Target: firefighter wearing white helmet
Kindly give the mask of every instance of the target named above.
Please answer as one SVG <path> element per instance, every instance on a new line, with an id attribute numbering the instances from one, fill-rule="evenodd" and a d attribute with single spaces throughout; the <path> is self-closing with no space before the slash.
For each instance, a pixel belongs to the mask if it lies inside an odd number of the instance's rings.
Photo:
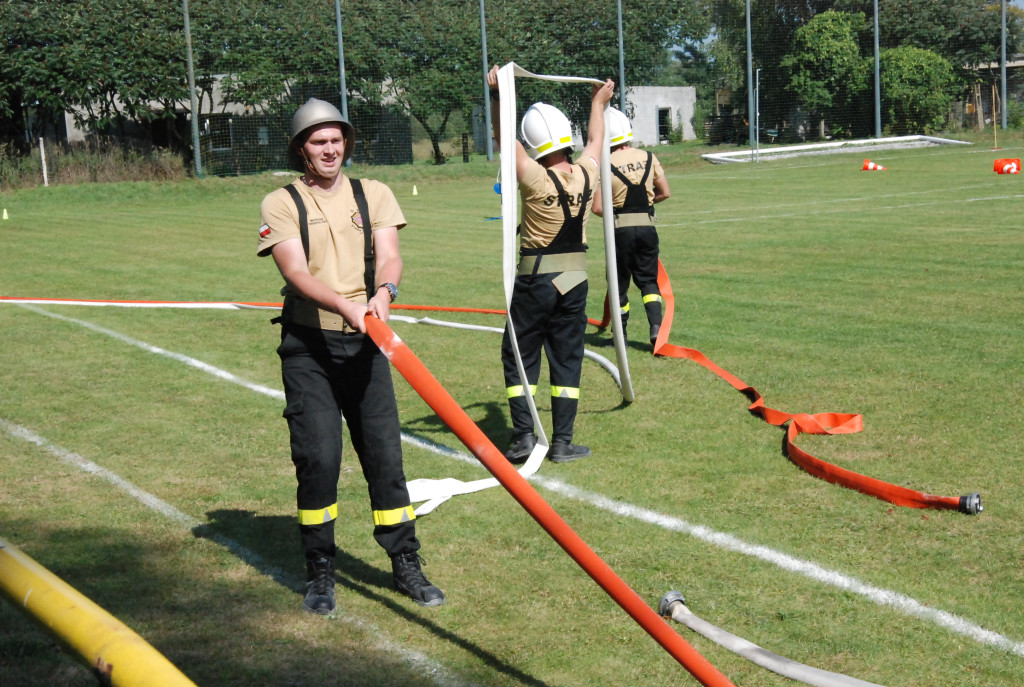
<path id="1" fill-rule="evenodd" d="M 614 150 L 620 146 L 633 140 L 633 134 L 631 124 L 627 116 L 619 110 L 615 108 L 609 107 L 606 111 L 610 147 Z"/>
<path id="2" fill-rule="evenodd" d="M 649 326 L 649 338 L 651 345 L 655 345 L 663 317 L 663 300 L 657 283 L 659 250 L 659 238 L 655 227 L 656 217 L 654 205 L 670 198 L 669 185 L 660 162 L 653 154 L 632 147 L 633 133 L 628 117 L 617 109 L 609 108 L 607 112 L 611 153 L 610 160 L 612 197 L 615 219 L 615 239 L 620 318 L 625 332 L 630 312 L 628 290 L 631 277 L 640 291 Z M 595 213 L 602 214 L 602 201 L 599 188 L 594 201 Z"/>
<path id="3" fill-rule="evenodd" d="M 521 134 L 529 155 L 535 160 L 560 150 L 573 147 L 572 136 L 572 128 L 568 119 L 560 110 L 549 104 L 539 102 L 532 105 L 523 116 L 521 126 Z"/>
<path id="4" fill-rule="evenodd" d="M 547 353 L 551 387 L 552 439 L 549 460 L 564 463 L 591 455 L 589 447 L 572 443 L 580 392 L 588 287 L 585 256 L 586 244 L 586 222 L 595 190 L 599 188 L 599 160 L 602 152 L 604 132 L 604 108 L 613 95 L 614 83 L 608 79 L 603 85 L 594 85 L 586 144 L 577 163 L 572 162 L 572 126 L 566 117 L 554 106 L 536 102 L 523 116 L 521 127 L 522 142 L 516 140 L 514 154 L 522 206 L 520 233 L 520 259 L 509 310 L 527 378 L 520 379 L 508 330 L 503 338 L 502 359 L 513 434 L 510 447 L 504 455 L 513 463 L 525 462 L 537 442 L 526 394 L 533 393 L 539 377 L 542 349 Z M 497 65 L 487 74 L 493 105 L 498 98 Z M 500 142 L 500 117 L 492 116 L 495 138 Z"/>
<path id="5" fill-rule="evenodd" d="M 444 593 L 423 576 L 413 510 L 404 475 L 399 419 L 388 361 L 365 333 L 365 317 L 389 320 L 390 304 L 397 298 L 403 267 L 397 232 L 407 223 L 392 191 L 383 182 L 351 179 L 343 173 L 343 164 L 352 154 L 355 130 L 332 104 L 311 98 L 293 116 L 288 160 L 302 177 L 263 198 L 257 255 L 272 256 L 284 280 L 281 340 L 277 352 L 281 360 L 292 460 L 296 473 L 300 541 L 306 561 L 307 584 L 302 607 L 309 612 L 327 615 L 334 611 L 335 522 L 339 511 L 337 486 L 341 469 L 343 418 L 369 488 L 374 538 L 391 558 L 394 586 L 422 606 L 438 606 L 445 601 Z"/>

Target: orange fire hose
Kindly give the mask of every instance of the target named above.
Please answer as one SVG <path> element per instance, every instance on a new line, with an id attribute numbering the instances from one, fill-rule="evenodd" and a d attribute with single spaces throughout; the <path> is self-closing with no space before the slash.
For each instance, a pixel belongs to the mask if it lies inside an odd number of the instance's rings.
<path id="1" fill-rule="evenodd" d="M 653 349 L 654 355 L 692 360 L 714 373 L 753 401 L 748 410 L 773 425 L 781 426 L 789 422 L 786 433 L 785 450 L 791 461 L 812 475 L 825 480 L 901 506 L 917 508 L 951 509 L 970 514 L 977 514 L 983 510 L 979 494 L 974 493 L 958 497 L 942 497 L 902 487 L 844 469 L 815 457 L 796 446 L 795 441 L 800 434 L 836 435 L 860 432 L 863 428 L 861 415 L 848 413 L 790 414 L 766 406 L 760 393 L 754 388 L 720 367 L 697 350 L 667 343 L 670 332 L 674 310 L 674 296 L 669 278 L 659 259 L 658 283 L 664 302 L 664 319 Z M 606 298 L 605 321 L 610 318 Z M 604 320 L 599 326 L 607 326 Z"/>
<path id="2" fill-rule="evenodd" d="M 677 633 L 626 584 L 565 522 L 505 458 L 415 355 L 387 325 L 372 315 L 366 318 L 366 332 L 399 372 L 465 445 L 556 542 L 647 632 L 702 684 L 709 687 L 724 687 L 734 685 Z"/>
<path id="3" fill-rule="evenodd" d="M 957 497 L 943 497 L 895 485 L 842 468 L 817 458 L 796 446 L 795 441 L 800 434 L 834 435 L 860 432 L 863 428 L 861 415 L 845 413 L 790 414 L 767 407 L 757 390 L 717 365 L 698 350 L 667 343 L 674 312 L 674 297 L 669 279 L 663 265 L 659 259 L 658 282 L 665 304 L 663 322 L 654 346 L 654 355 L 692 360 L 716 374 L 753 401 L 748 410 L 773 425 L 781 426 L 787 423 L 785 445 L 786 455 L 794 464 L 816 477 L 904 507 L 958 510 L 963 513 L 974 515 L 983 511 L 980 494 L 976 492 Z M 157 301 L 109 301 L 50 299 L 30 299 L 0 296 L 0 302 L 74 303 L 79 304 L 110 305 L 212 306 L 255 308 L 281 308 L 281 303 L 260 303 L 228 302 L 212 304 Z M 489 314 L 505 314 L 506 310 L 394 304 L 393 309 L 424 310 Z M 611 310 L 606 296 L 602 320 L 588 319 L 588 323 L 606 329 L 610 322 Z"/>

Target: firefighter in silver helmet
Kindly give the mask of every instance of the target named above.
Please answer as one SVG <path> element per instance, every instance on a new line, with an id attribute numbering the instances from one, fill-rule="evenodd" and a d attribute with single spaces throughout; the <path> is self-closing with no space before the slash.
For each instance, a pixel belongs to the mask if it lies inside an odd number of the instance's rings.
<path id="1" fill-rule="evenodd" d="M 669 184 L 659 160 L 652 153 L 632 147 L 633 133 L 628 116 L 614 108 L 608 108 L 612 201 L 614 216 L 617 278 L 619 298 L 619 312 L 625 334 L 630 312 L 628 292 L 631 277 L 640 291 L 649 327 L 649 340 L 654 347 L 663 319 L 663 300 L 658 284 L 659 238 L 655 227 L 656 217 L 654 205 L 670 198 Z M 603 210 L 601 194 L 599 188 L 594 201 L 595 214 L 601 215 Z"/>
<path id="2" fill-rule="evenodd" d="M 550 376 L 552 425 L 550 461 L 567 462 L 592 455 L 589 447 L 572 443 L 580 392 L 588 287 L 586 267 L 586 223 L 595 190 L 599 187 L 599 164 L 604 134 L 604 108 L 614 93 L 614 83 L 609 80 L 593 87 L 587 141 L 577 164 L 572 161 L 572 125 L 562 112 L 547 103 L 535 103 L 523 116 L 521 126 L 522 141 L 515 141 L 516 171 L 522 203 L 522 221 L 520 229 L 520 259 L 509 311 L 528 380 L 520 379 L 509 333 L 505 332 L 502 347 L 502 360 L 513 431 L 511 445 L 504 455 L 513 463 L 525 462 L 537 442 L 526 394 L 534 392 L 539 377 L 541 349 L 546 350 Z M 494 66 L 487 76 L 493 109 L 498 97 L 498 67 Z M 500 121 L 496 111 L 492 117 L 495 138 L 500 142 Z"/>
<path id="3" fill-rule="evenodd" d="M 391 303 L 397 298 L 403 267 L 397 232 L 407 223 L 392 191 L 383 182 L 348 178 L 342 167 L 353 151 L 354 129 L 332 104 L 311 98 L 293 116 L 288 158 L 300 177 L 290 184 L 265 196 L 262 205 L 257 255 L 271 255 L 284 279 L 281 341 L 277 351 L 281 361 L 292 458 L 296 471 L 300 542 L 306 559 L 307 585 L 302 607 L 313 613 L 328 614 L 334 611 L 335 520 L 338 516 L 338 484 L 341 463 L 343 417 L 369 489 L 374 537 L 390 556 L 395 587 L 423 606 L 442 605 L 445 594 L 423 576 L 413 513 L 404 472 L 397 406 L 388 361 L 365 332 L 365 317 L 389 318 Z"/>

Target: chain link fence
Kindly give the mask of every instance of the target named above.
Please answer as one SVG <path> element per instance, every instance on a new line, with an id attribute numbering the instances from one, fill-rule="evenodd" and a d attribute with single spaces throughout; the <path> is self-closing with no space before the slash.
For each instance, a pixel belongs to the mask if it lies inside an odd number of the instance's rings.
<path id="1" fill-rule="evenodd" d="M 81 12 L 86 0 L 33 4 L 32 12 L 67 11 L 37 19 L 54 34 L 48 41 L 11 24 L 0 68 L 0 144 L 0 170 L 14 168 L 19 135 L 23 154 L 30 155 L 38 138 L 69 146 L 110 141 L 178 152 L 202 175 L 235 175 L 285 168 L 291 113 L 311 96 L 329 101 L 345 112 L 357 131 L 354 162 L 381 165 L 465 159 L 488 152 L 483 75 L 486 65 L 515 61 L 532 72 L 625 80 L 628 95 L 624 105 L 636 129 L 651 124 L 649 145 L 696 136 L 711 145 L 749 145 L 752 132 L 764 144 L 1001 126 L 1019 127 L 1024 116 L 1024 60 L 1016 59 L 1021 11 L 981 0 L 952 0 L 941 7 L 923 0 L 883 4 L 875 21 L 876 6 L 862 0 L 746 3 L 722 0 L 667 7 L 650 0 L 594 0 L 586 6 L 555 0 L 542 6 L 522 0 L 363 0 L 284 0 L 275 3 L 182 0 L 181 4 L 142 0 L 91 0 L 92 6 L 123 5 L 114 39 L 106 40 Z M 541 99 L 564 109 L 574 121 L 585 122 L 589 92 L 523 82 L 520 107 Z M 674 102 L 646 111 L 638 102 L 638 87 L 695 89 L 695 104 L 685 111 Z M 59 108 L 88 70 L 99 70 L 86 90 L 57 118 Z M 40 70 L 64 59 L 63 86 Z M 9 118 L 25 120 L 20 127 L 4 125 L 6 101 Z M 5 21 L 17 3 L 0 0 Z M 103 54 L 88 67 L 85 55 Z"/>

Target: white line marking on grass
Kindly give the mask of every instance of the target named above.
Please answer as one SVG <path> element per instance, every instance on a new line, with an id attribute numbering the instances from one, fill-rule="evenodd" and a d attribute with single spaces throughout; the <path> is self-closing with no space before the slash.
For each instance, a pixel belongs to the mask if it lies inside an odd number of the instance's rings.
<path id="1" fill-rule="evenodd" d="M 746 543 L 732 535 L 715 531 L 702 525 L 695 525 L 678 518 L 610 499 L 602 495 L 575 487 L 556 480 L 534 475 L 531 481 L 537 482 L 549 490 L 566 497 L 581 501 L 616 514 L 658 526 L 668 530 L 684 533 L 723 549 L 753 557 L 773 564 L 783 569 L 859 595 L 877 604 L 890 607 L 909 615 L 924 619 L 981 643 L 1024 656 L 1024 642 L 1016 642 L 1005 636 L 983 628 L 959 616 L 930 607 L 902 594 L 870 585 L 844 574 L 763 546 Z"/>
<path id="2" fill-rule="evenodd" d="M 815 208 L 804 212 L 778 213 L 700 220 L 681 223 L 665 223 L 664 227 L 701 225 L 710 224 L 752 221 L 803 216 L 810 216 L 827 215 L 848 212 L 849 208 L 819 209 Z M 912 203 L 884 206 L 873 206 L 867 209 L 873 212 L 909 209 L 1001 200 L 1012 200 L 1024 198 L 1024 194 L 1003 195 L 980 197 L 956 200 L 939 200 L 928 202 Z M 866 198 L 848 199 L 852 202 L 868 199 Z M 806 203 L 804 207 L 813 207 L 816 203 Z"/>
<path id="3" fill-rule="evenodd" d="M 0 418 L 0 427 L 11 436 L 21 439 L 46 451 L 63 462 L 104 480 L 126 493 L 150 509 L 189 530 L 208 524 L 188 515 L 154 495 L 140 488 L 111 471 L 81 456 L 55 445 L 28 429 Z M 430 660 L 424 655 L 385 639 L 381 641 L 384 635 L 380 628 L 357 617 L 336 615 L 335 617 L 378 638 L 381 648 L 400 656 L 409 664 L 421 669 L 439 685 L 459 685 L 464 683 L 453 680 L 441 665 Z M 301 586 L 302 580 L 266 562 L 256 553 L 231 539 L 215 534 L 204 537 L 222 546 L 260 573 L 293 590 Z"/>
<path id="4" fill-rule="evenodd" d="M 81 326 L 152 353 L 167 357 L 195 368 L 219 378 L 239 385 L 262 394 L 281 400 L 285 399 L 283 391 L 277 390 L 247 381 L 231 373 L 196 359 L 155 346 L 142 341 L 89 322 L 51 312 L 35 306 L 20 303 L 19 306 L 37 313 Z"/>
<path id="5" fill-rule="evenodd" d="M 1024 643 L 1018 642 L 950 613 L 936 609 L 895 591 L 878 588 L 841 573 L 763 546 L 747 543 L 733 536 L 671 516 L 610 499 L 600 494 L 583 490 L 560 481 L 534 474 L 530 480 L 550 491 L 626 517 L 685 534 L 727 550 L 757 558 L 783 569 L 859 595 L 877 604 L 895 609 L 907 615 L 926 620 L 980 643 L 1024 656 Z M 38 313 L 85 326 L 95 331 L 113 336 L 119 340 L 191 364 L 192 359 L 76 319 L 58 315 L 30 306 L 22 305 Z M 420 448 L 478 466 L 479 462 L 474 456 L 403 433 L 402 440 Z M 267 388 L 249 384 L 236 376 L 195 360 L 197 368 L 256 391 Z M 284 396 L 279 392 L 274 392 L 273 397 Z"/>
<path id="6" fill-rule="evenodd" d="M 143 490 L 112 472 L 78 455 L 52 444 L 37 434 L 23 427 L 0 418 L 0 426 L 10 435 L 42 448 L 62 461 L 85 472 L 101 478 L 125 492 L 149 508 L 177 523 L 191 528 L 204 523 L 182 512 L 155 496 Z"/>

